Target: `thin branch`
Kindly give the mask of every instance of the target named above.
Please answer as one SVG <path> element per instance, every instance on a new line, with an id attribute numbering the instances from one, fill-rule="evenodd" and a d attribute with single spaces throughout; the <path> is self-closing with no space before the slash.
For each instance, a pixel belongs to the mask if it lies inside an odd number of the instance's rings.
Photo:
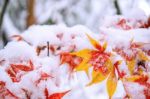
<path id="1" fill-rule="evenodd" d="M 114 0 L 114 4 L 117 11 L 117 14 L 120 15 L 122 14 L 118 3 L 118 0 Z"/>
<path id="2" fill-rule="evenodd" d="M 6 9 L 9 3 L 9 0 L 4 0 L 5 2 L 4 3 L 4 7 L 3 5 L 2 11 L 0 15 L 0 35 L 2 38 L 4 46 L 5 45 L 6 45 L 8 41 L 5 33 L 2 32 L 2 27 L 4 15 L 6 11 Z"/>
<path id="3" fill-rule="evenodd" d="M 4 0 L 5 2 L 4 3 L 4 7 L 3 5 L 2 11 L 0 15 L 0 31 L 1 31 L 3 20 L 6 9 L 9 2 L 9 0 Z"/>
<path id="4" fill-rule="evenodd" d="M 49 48 L 50 50 L 49 45 L 49 40 L 47 43 L 47 55 L 49 58 Z"/>
<path id="5" fill-rule="evenodd" d="M 27 9 L 28 13 L 27 20 L 27 27 L 28 27 L 36 23 L 36 19 L 34 15 L 34 12 L 35 0 L 27 0 Z"/>

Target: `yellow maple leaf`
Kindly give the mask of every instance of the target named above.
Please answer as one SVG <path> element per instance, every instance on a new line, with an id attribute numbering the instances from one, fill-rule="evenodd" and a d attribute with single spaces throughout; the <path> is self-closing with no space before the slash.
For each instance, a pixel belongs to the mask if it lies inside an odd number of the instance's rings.
<path id="1" fill-rule="evenodd" d="M 108 72 L 112 71 L 113 68 L 113 64 L 111 60 L 109 59 L 108 59 L 105 64 L 106 68 L 107 66 Z"/>
<path id="2" fill-rule="evenodd" d="M 106 44 L 105 42 L 103 47 L 99 44 L 99 42 L 94 39 L 87 34 L 87 36 L 91 44 L 97 49 L 102 52 L 103 52 L 106 47 L 107 46 L 107 42 Z M 103 48 L 104 46 L 105 48 Z"/>
<path id="3" fill-rule="evenodd" d="M 88 71 L 91 65 L 92 64 L 89 64 L 87 60 L 83 60 L 76 68 L 75 66 L 75 72 L 80 71 L 86 71 L 84 72 L 88 75 L 86 76 L 89 76 Z"/>
<path id="4" fill-rule="evenodd" d="M 88 60 L 91 58 L 91 50 L 89 49 L 83 49 L 83 50 L 76 52 L 69 53 L 72 55 L 75 55 L 79 57 L 84 58 Z"/>
<path id="5" fill-rule="evenodd" d="M 87 86 L 93 85 L 94 84 L 99 83 L 106 79 L 108 75 L 110 72 L 110 70 L 111 72 L 113 68 L 113 64 L 111 60 L 109 59 L 108 59 L 105 64 L 105 68 L 108 70 L 105 71 L 101 70 L 103 71 L 97 70 L 98 71 L 93 70 L 92 75 L 92 80 Z"/>
<path id="6" fill-rule="evenodd" d="M 105 51 L 107 47 L 107 42 L 104 42 L 103 47 L 104 52 Z"/>
<path id="7" fill-rule="evenodd" d="M 114 67 L 111 73 L 110 73 L 108 78 L 107 81 L 107 91 L 110 98 L 111 99 L 116 90 L 117 85 L 117 81 L 118 81 L 115 73 L 115 69 Z"/>
<path id="8" fill-rule="evenodd" d="M 136 80 L 141 78 L 141 76 L 139 75 L 131 75 L 133 76 L 125 77 L 124 79 L 125 81 L 134 82 Z"/>
<path id="9" fill-rule="evenodd" d="M 131 75 L 133 74 L 136 62 L 135 59 L 133 59 L 129 61 L 126 61 L 129 71 Z"/>
<path id="10" fill-rule="evenodd" d="M 87 49 L 83 49 L 83 50 L 76 52 L 70 53 L 71 55 L 75 55 L 84 59 L 82 61 L 78 66 L 75 67 L 75 72 L 80 71 L 85 71 L 87 75 L 88 76 L 89 76 L 88 73 L 88 69 L 90 68 L 91 64 L 88 63 L 91 57 L 91 50 Z"/>
<path id="11" fill-rule="evenodd" d="M 148 56 L 144 55 L 146 54 L 140 50 L 138 53 L 139 58 L 142 60 L 146 61 L 150 61 L 150 58 L 149 60 Z"/>
<path id="12" fill-rule="evenodd" d="M 136 82 L 139 83 L 137 82 L 142 83 L 146 83 L 148 81 L 149 77 L 149 75 L 147 74 L 142 74 L 140 75 L 135 75 L 129 76 L 124 78 L 124 81 L 132 82 Z"/>
<path id="13" fill-rule="evenodd" d="M 88 84 L 87 85 L 87 86 L 91 86 L 91 85 L 99 83 L 103 81 L 107 78 L 108 74 L 104 75 L 104 74 L 101 73 L 103 72 L 93 70 L 92 73 L 92 81 Z"/>

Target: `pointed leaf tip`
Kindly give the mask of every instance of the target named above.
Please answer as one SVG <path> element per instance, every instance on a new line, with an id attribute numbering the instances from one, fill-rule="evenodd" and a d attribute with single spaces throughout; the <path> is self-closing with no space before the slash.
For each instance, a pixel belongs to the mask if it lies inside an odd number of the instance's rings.
<path id="1" fill-rule="evenodd" d="M 94 39 L 87 34 L 86 34 L 91 44 L 97 49 L 101 51 L 103 51 L 103 47 L 99 44 L 99 42 Z"/>
<path id="2" fill-rule="evenodd" d="M 107 91 L 110 98 L 111 99 L 114 94 L 116 90 L 117 84 L 117 78 L 115 72 L 115 68 L 113 68 L 113 69 L 109 76 L 107 80 Z"/>

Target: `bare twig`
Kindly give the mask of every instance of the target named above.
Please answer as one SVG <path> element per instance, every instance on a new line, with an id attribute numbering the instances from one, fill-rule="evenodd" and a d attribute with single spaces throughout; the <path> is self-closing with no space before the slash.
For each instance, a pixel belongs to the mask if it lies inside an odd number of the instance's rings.
<path id="1" fill-rule="evenodd" d="M 7 5 L 8 7 L 9 0 L 3 0 L 5 1 L 3 6 L 2 11 L 0 15 L 0 35 L 2 38 L 4 46 L 5 45 L 6 45 L 8 41 L 5 33 L 2 32 L 2 27 L 4 15 L 6 11 Z"/>
<path id="2" fill-rule="evenodd" d="M 49 40 L 47 43 L 47 56 L 49 56 L 49 48 L 50 50 L 49 45 Z"/>
<path id="3" fill-rule="evenodd" d="M 0 31 L 1 31 L 3 20 L 4 15 L 8 4 L 9 2 L 9 0 L 4 0 L 5 2 L 4 3 L 4 7 L 3 5 L 2 11 L 0 15 Z"/>
<path id="4" fill-rule="evenodd" d="M 122 14 L 118 3 L 118 0 L 114 0 L 114 4 L 117 11 L 117 14 L 120 15 Z"/>
<path id="5" fill-rule="evenodd" d="M 27 9 L 28 13 L 27 20 L 27 26 L 28 28 L 31 24 L 32 25 L 36 23 L 36 20 L 34 14 L 34 10 L 35 0 L 27 0 Z"/>

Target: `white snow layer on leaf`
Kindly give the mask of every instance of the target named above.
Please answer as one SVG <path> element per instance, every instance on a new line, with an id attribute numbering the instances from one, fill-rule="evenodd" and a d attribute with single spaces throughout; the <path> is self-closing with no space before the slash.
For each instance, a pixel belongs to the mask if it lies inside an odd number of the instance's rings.
<path id="1" fill-rule="evenodd" d="M 26 61 L 31 59 L 31 60 L 35 58 L 36 56 L 35 49 L 29 45 L 25 42 L 19 41 L 21 42 L 17 42 L 13 41 L 11 42 L 10 42 L 6 45 L 8 46 L 5 46 L 3 50 L 0 51 L 1 60 L 2 59 L 3 59 L 10 62 L 19 62 L 19 60 L 21 60 Z"/>
<path id="2" fill-rule="evenodd" d="M 138 42 L 149 43 L 150 41 L 150 29 L 137 29 L 127 30 L 129 31 L 124 30 L 109 28 L 100 28 L 100 31 L 105 35 L 106 39 L 107 41 L 108 39 L 108 43 L 109 43 L 113 46 L 114 44 L 114 46 L 122 44 L 128 45 L 131 40 L 133 39 L 134 42 Z"/>

